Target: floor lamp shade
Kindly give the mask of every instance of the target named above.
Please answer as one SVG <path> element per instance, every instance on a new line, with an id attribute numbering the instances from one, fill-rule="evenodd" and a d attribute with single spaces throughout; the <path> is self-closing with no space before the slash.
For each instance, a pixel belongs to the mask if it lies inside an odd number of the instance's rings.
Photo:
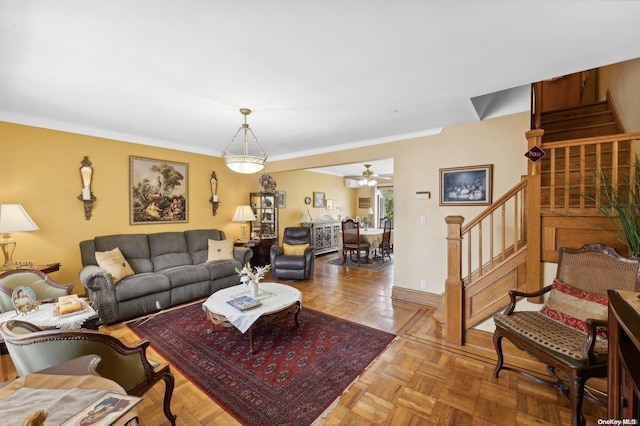
<path id="1" fill-rule="evenodd" d="M 2 203 L 0 206 L 0 234 L 3 234 L 0 238 L 0 247 L 4 256 L 4 262 L 3 267 L 9 267 L 13 265 L 12 256 L 16 246 L 16 241 L 11 237 L 10 233 L 15 232 L 34 231 L 39 229 L 38 227 L 25 210 L 20 204 L 8 204 Z"/>

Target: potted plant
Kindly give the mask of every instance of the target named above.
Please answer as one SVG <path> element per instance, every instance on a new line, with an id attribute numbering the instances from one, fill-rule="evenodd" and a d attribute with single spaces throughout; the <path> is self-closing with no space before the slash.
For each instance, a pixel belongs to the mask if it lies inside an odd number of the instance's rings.
<path id="1" fill-rule="evenodd" d="M 611 222 L 615 229 L 619 240 L 625 244 L 629 250 L 628 256 L 635 258 L 640 258 L 640 224 L 639 220 L 640 212 L 640 163 L 636 160 L 633 165 L 629 167 L 629 173 L 621 178 L 616 184 L 611 177 L 600 170 L 594 173 L 595 194 L 580 194 L 585 198 L 593 201 L 603 215 Z"/>

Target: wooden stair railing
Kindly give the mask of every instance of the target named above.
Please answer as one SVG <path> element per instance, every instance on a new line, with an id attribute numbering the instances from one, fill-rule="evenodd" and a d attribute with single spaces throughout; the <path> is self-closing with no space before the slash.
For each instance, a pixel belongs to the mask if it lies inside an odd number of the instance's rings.
<path id="1" fill-rule="evenodd" d="M 488 316 L 487 306 L 493 306 L 496 311 L 500 308 L 496 302 L 504 297 L 508 288 L 514 284 L 519 288 L 526 282 L 526 272 L 522 267 L 525 258 L 523 254 L 526 247 L 527 201 L 527 180 L 522 180 L 469 223 L 463 227 L 464 218 L 460 216 L 448 216 L 445 220 L 447 224 L 448 265 L 445 286 L 445 338 L 450 343 L 463 344 L 465 331 L 470 324 L 475 324 Z M 488 277 L 497 270 L 501 272 L 498 277 L 492 277 L 501 284 L 491 287 L 486 284 L 488 280 L 483 278 Z M 475 310 L 474 306 L 483 307 Z M 513 259 L 519 259 L 514 264 Z"/>
<path id="2" fill-rule="evenodd" d="M 616 185 L 633 184 L 638 179 L 632 166 L 637 157 L 637 144 L 640 139 L 640 132 L 609 135 L 573 140 L 541 143 L 540 148 L 547 154 L 541 163 L 539 188 L 541 212 L 541 260 L 547 262 L 557 262 L 557 251 L 560 246 L 579 247 L 586 243 L 602 242 L 617 249 L 621 254 L 626 255 L 627 247 L 618 237 L 614 227 L 602 214 L 600 202 L 591 199 L 600 200 L 599 176 L 604 176 Z"/>

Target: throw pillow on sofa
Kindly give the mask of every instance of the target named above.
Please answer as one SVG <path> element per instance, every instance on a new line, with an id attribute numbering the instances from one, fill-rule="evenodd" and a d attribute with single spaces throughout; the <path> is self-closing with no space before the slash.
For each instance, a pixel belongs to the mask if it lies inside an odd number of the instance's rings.
<path id="1" fill-rule="evenodd" d="M 122 254 L 120 249 L 117 247 L 112 250 L 104 252 L 95 252 L 95 257 L 99 266 L 111 274 L 113 279 L 114 285 L 124 278 L 136 274 Z"/>
<path id="2" fill-rule="evenodd" d="M 234 259 L 234 241 L 231 239 L 220 240 L 216 240 L 208 239 L 208 256 L 207 261 L 220 260 Z"/>

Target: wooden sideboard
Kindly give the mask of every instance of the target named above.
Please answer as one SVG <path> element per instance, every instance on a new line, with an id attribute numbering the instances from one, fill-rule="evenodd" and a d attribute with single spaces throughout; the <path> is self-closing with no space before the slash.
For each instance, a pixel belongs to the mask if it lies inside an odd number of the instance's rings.
<path id="1" fill-rule="evenodd" d="M 627 424 L 639 424 L 640 418 L 640 301 L 637 297 L 639 293 L 616 290 L 608 290 L 609 304 L 608 394 L 608 419 L 627 420 Z"/>
<path id="2" fill-rule="evenodd" d="M 302 222 L 300 225 L 311 228 L 311 232 L 312 244 L 315 249 L 315 256 L 330 252 L 338 251 L 338 237 L 341 230 L 341 221 L 336 221 L 322 220 L 324 221 Z"/>

